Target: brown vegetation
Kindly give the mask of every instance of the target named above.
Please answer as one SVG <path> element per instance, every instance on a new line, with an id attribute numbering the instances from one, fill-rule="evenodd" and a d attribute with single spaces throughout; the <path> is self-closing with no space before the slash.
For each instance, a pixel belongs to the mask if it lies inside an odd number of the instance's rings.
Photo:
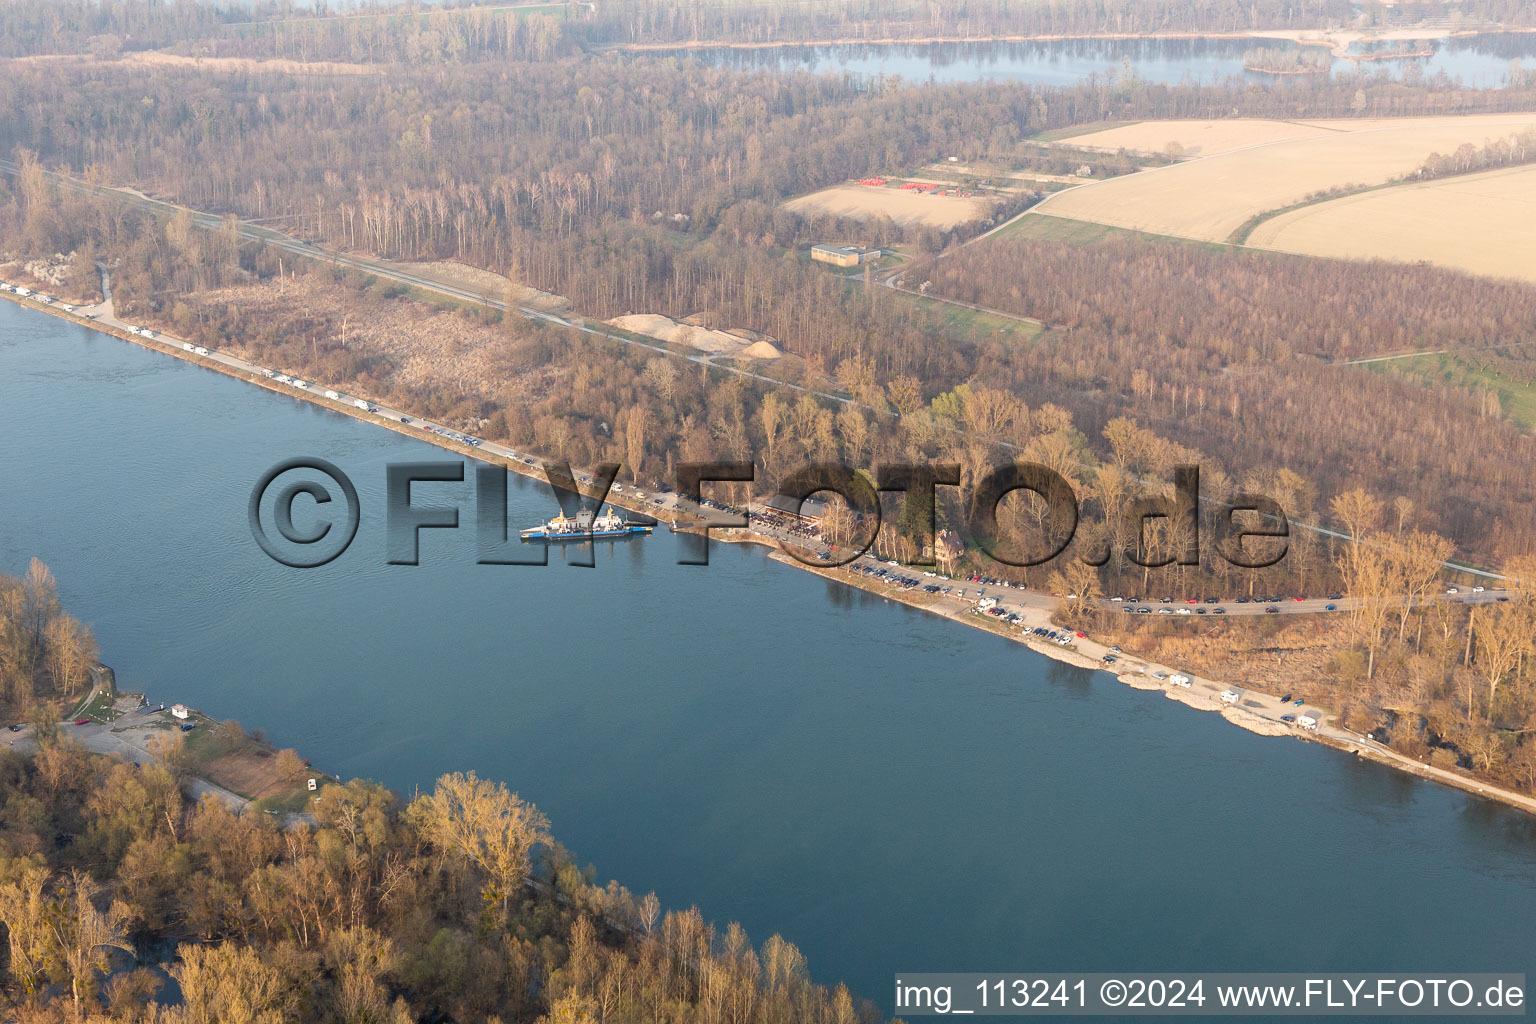
<path id="1" fill-rule="evenodd" d="M 150 1024 L 326 1022 L 659 1020 L 767 1024 L 851 1024 L 879 1019 L 871 1006 L 809 983 L 803 956 L 777 935 L 755 950 L 737 925 L 718 931 L 695 911 L 662 913 L 654 895 L 636 898 L 614 883 L 599 887 L 547 833 L 543 816 L 501 785 L 454 774 L 405 807 L 388 791 L 363 780 L 324 788 L 312 803 L 313 822 L 280 829 L 265 814 L 238 816 L 213 799 L 189 805 L 172 774 L 157 764 L 139 768 L 47 741 L 33 759 L 0 753 L 0 915 L 8 946 L 3 997 L 10 1019 L 29 1024 L 84 1020 Z M 178 984 L 178 994 L 151 968 L 163 968 Z"/>
<path id="2" fill-rule="evenodd" d="M 0 573 L 0 713 L 15 719 L 23 717 L 41 703 L 60 703 L 83 696 L 90 687 L 92 671 L 97 664 L 97 647 L 89 628 L 62 610 L 53 574 L 34 557 L 25 575 L 20 579 Z"/>

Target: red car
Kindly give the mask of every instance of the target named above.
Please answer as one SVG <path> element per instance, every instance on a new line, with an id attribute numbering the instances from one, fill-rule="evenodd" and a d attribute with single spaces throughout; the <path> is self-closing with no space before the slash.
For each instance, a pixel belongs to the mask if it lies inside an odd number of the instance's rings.
<path id="1" fill-rule="evenodd" d="M 81 718 L 75 720 L 73 724 L 77 726 L 92 724 L 92 720 L 89 718 Z"/>

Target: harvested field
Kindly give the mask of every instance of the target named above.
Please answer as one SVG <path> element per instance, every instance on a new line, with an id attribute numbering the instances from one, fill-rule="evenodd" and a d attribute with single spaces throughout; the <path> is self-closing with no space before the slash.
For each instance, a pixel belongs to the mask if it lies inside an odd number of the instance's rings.
<path id="1" fill-rule="evenodd" d="M 261 60 L 239 57 L 186 56 L 159 51 L 136 51 L 112 58 L 103 58 L 88 54 L 46 54 L 11 58 L 0 62 L 21 65 L 89 65 L 132 64 L 163 68 L 183 68 L 201 72 L 232 74 L 269 73 L 273 74 L 339 76 L 382 75 L 386 72 L 382 66 L 343 62 L 307 62 L 278 58 Z"/>
<path id="2" fill-rule="evenodd" d="M 1138 152 L 1163 153 L 1171 142 L 1177 142 L 1188 156 L 1209 156 L 1251 146 L 1328 134 L 1328 129 L 1294 122 L 1257 119 L 1230 119 L 1226 120 L 1208 120 L 1146 121 L 1074 137 L 1071 141 L 1072 147 L 1113 152 L 1123 148 Z"/>
<path id="3" fill-rule="evenodd" d="M 1536 283 L 1536 166 L 1524 166 L 1380 190 L 1321 203 L 1287 213 L 1259 225 L 1247 240 L 1249 245 L 1314 256 L 1423 262 L 1488 276 L 1513 277 Z"/>
<path id="4" fill-rule="evenodd" d="M 182 67 L 199 71 L 233 74 L 270 73 L 290 75 L 378 75 L 384 73 L 381 67 L 363 64 L 339 62 L 304 62 L 285 59 L 256 59 L 233 57 L 191 57 L 156 51 L 145 51 L 127 54 L 122 59 L 129 62 L 164 67 Z"/>
<path id="5" fill-rule="evenodd" d="M 984 198 L 919 194 L 894 188 L 843 184 L 786 202 L 784 208 L 802 214 L 813 215 L 818 213 L 857 219 L 875 219 L 883 216 L 902 226 L 923 225 L 945 230 L 961 224 L 985 219 L 991 215 L 995 201 Z"/>
<path id="6" fill-rule="evenodd" d="M 1487 141 L 1536 127 L 1536 113 L 1441 118 L 1314 122 L 1308 127 L 1290 126 L 1298 131 L 1329 129 L 1323 134 L 1256 145 L 1072 189 L 1047 199 L 1040 208 L 1054 215 L 1156 233 L 1219 242 L 1256 215 L 1297 203 L 1313 193 L 1350 184 L 1377 185 L 1412 172 L 1433 152 L 1450 153 L 1466 142 L 1480 147 Z"/>

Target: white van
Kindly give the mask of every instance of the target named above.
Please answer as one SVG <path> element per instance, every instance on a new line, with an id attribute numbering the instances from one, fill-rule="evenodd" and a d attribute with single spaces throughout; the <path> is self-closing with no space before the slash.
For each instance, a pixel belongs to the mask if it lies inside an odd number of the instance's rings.
<path id="1" fill-rule="evenodd" d="M 1192 683 L 1191 677 L 1177 673 L 1170 676 L 1168 680 L 1170 684 L 1183 688 L 1190 688 Z"/>
<path id="2" fill-rule="evenodd" d="M 1298 718 L 1298 725 L 1303 728 L 1309 730 L 1316 730 L 1319 724 L 1319 713 L 1314 711 L 1309 710 L 1301 713 Z"/>
<path id="3" fill-rule="evenodd" d="M 1231 705 L 1239 702 L 1240 696 L 1237 691 L 1229 689 L 1224 691 L 1220 694 L 1220 699 L 1222 703 Z"/>

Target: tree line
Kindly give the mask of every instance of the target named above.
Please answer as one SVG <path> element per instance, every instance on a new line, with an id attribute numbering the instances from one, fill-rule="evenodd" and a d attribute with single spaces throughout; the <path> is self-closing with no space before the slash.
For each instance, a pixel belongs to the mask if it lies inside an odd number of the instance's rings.
<path id="1" fill-rule="evenodd" d="M 0 572 L 0 712 L 15 720 L 23 718 L 42 702 L 77 700 L 89 690 L 92 674 L 97 665 L 97 646 L 90 629 L 62 609 L 54 576 L 43 563 L 33 558 L 26 573 L 19 578 Z"/>
<path id="2" fill-rule="evenodd" d="M 0 753 L 0 917 L 5 934 L 4 1002 L 12 1019 L 28 1024 L 82 1020 L 148 1024 L 470 1021 L 574 1022 L 668 1020 L 717 1024 L 857 1024 L 881 1019 L 872 1004 L 810 982 L 803 955 L 778 935 L 755 947 L 736 924 L 717 930 L 694 910 L 664 913 L 654 895 L 637 898 L 615 883 L 599 886 L 550 835 L 547 818 L 501 784 L 454 772 L 408 802 L 364 779 L 324 786 L 311 802 L 311 820 L 280 827 L 265 815 L 235 812 L 216 799 L 188 800 L 175 753 L 179 732 L 141 766 L 93 754 L 70 741 L 45 734 L 34 754 Z"/>

